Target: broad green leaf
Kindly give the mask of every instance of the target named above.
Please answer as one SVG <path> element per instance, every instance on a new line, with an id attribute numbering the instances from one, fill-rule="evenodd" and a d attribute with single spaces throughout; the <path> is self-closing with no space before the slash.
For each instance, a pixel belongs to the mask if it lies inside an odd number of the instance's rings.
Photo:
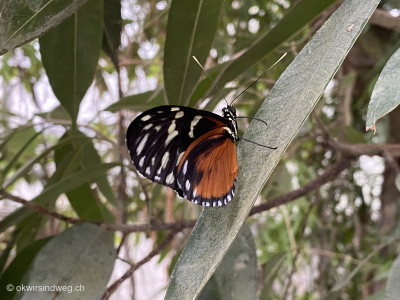
<path id="1" fill-rule="evenodd" d="M 121 1 L 108 0 L 104 0 L 104 14 L 103 21 L 104 19 L 103 32 L 103 39 L 102 48 L 105 53 L 109 56 L 117 69 L 119 68 L 118 55 L 118 51 L 120 44 L 121 34 L 122 28 L 121 5 Z"/>
<path id="2" fill-rule="evenodd" d="M 157 88 L 156 90 L 142 93 L 125 97 L 116 102 L 104 109 L 106 111 L 116 112 L 122 109 L 130 109 L 134 111 L 144 111 L 154 107 L 166 104 L 163 93 L 161 88 Z"/>
<path id="3" fill-rule="evenodd" d="M 209 300 L 213 296 L 218 295 L 219 297 L 212 299 L 225 300 L 235 300 L 244 299 L 248 300 L 257 299 L 257 259 L 254 241 L 251 231 L 247 224 L 244 224 L 235 239 L 231 246 L 210 280 L 205 287 L 198 299 L 201 300 Z"/>
<path id="4" fill-rule="evenodd" d="M 277 146 L 277 150 L 272 151 L 246 143 L 240 143 L 238 149 L 239 177 L 237 182 L 235 198 L 225 207 L 219 208 L 204 208 L 199 217 L 185 248 L 174 269 L 166 294 L 166 300 L 177 299 L 196 299 L 228 249 L 249 213 L 259 193 L 289 144 L 311 112 L 367 22 L 379 2 L 375 0 L 347 0 L 341 6 L 327 21 L 297 56 L 275 84 L 258 111 L 256 117 L 268 121 L 269 129 L 265 130 L 265 125 L 260 122 L 252 122 L 244 137 L 248 139 L 273 146 Z M 352 30 L 347 30 L 352 24 Z"/>
<path id="5" fill-rule="evenodd" d="M 386 295 L 385 300 L 395 300 L 399 299 L 400 291 L 400 256 L 398 257 L 397 257 L 392 266 L 390 270 L 388 280 L 387 278 Z"/>
<path id="6" fill-rule="evenodd" d="M 294 5 L 279 22 L 276 26 L 262 36 L 240 56 L 231 62 L 228 62 L 226 68 L 221 72 L 216 80 L 216 85 L 222 87 L 228 82 L 234 80 L 236 77 L 271 53 L 284 42 L 290 39 L 306 25 L 313 21 L 316 18 L 326 9 L 338 0 L 300 0 Z M 207 93 L 207 96 L 215 93 L 214 89 L 210 89 Z"/>
<path id="7" fill-rule="evenodd" d="M 191 56 L 195 56 L 203 66 L 209 54 L 219 21 L 223 0 L 174 0 L 171 4 L 168 21 L 167 32 L 164 55 L 164 68 L 163 66 L 165 90 L 169 104 L 174 104 L 187 105 L 189 100 L 195 89 L 202 75 L 202 70 Z"/>
<path id="8" fill-rule="evenodd" d="M 366 130 L 372 130 L 376 131 L 375 125 L 378 120 L 396 108 L 400 103 L 400 87 L 398 83 L 400 82 L 400 47 L 389 59 L 381 73 L 375 85 L 371 96 L 371 100 L 368 106 L 366 125 Z"/>
<path id="9" fill-rule="evenodd" d="M 16 299 L 99 299 L 104 291 L 108 280 L 111 274 L 116 256 L 113 241 L 113 233 L 95 225 L 86 223 L 71 227 L 55 237 L 44 246 L 36 256 L 22 280 L 22 284 L 26 285 L 67 286 L 84 286 L 84 291 L 75 292 L 61 291 L 58 295 L 53 291 L 29 293 L 17 293 Z"/>
<path id="10" fill-rule="evenodd" d="M 38 213 L 34 213 L 22 221 L 17 225 L 15 230 L 18 234 L 18 238 L 16 242 L 16 250 L 17 254 L 27 246 L 33 243 L 36 239 L 37 235 L 42 228 L 43 222 L 47 220 L 48 216 Z"/>
<path id="11" fill-rule="evenodd" d="M 34 39 L 40 36 L 50 29 L 56 26 L 77 11 L 79 7 L 89 0 L 67 0 L 59 1 L 47 0 L 43 1 L 39 0 L 5 0 L 1 9 L 0 26 L 0 55 L 1 55 Z"/>
<path id="12" fill-rule="evenodd" d="M 83 97 L 93 81 L 101 47 L 102 41 L 103 7 L 103 0 L 90 0 L 77 12 L 67 19 L 61 24 L 49 31 L 39 39 L 43 64 L 53 90 L 60 103 L 68 112 L 72 120 L 73 126 L 75 126 L 80 104 Z"/>
<path id="13" fill-rule="evenodd" d="M 105 174 L 107 170 L 116 166 L 120 165 L 116 163 L 107 163 L 98 165 L 76 172 L 70 175 L 65 177 L 58 181 L 48 186 L 40 194 L 31 200 L 37 203 L 46 206 L 57 198 L 60 194 L 68 192 L 82 185 L 83 183 L 90 182 Z M 24 207 L 17 210 L 17 211 L 0 221 L 0 232 L 13 225 L 32 213 L 31 209 Z"/>
<path id="14" fill-rule="evenodd" d="M 281 268 L 281 267 L 285 260 L 287 256 L 287 252 L 279 252 L 275 254 L 268 260 L 268 261 L 263 269 L 264 269 L 265 278 L 264 279 L 264 285 L 259 298 L 262 300 L 270 299 L 271 297 L 271 291 L 273 291 L 273 283 L 277 277 Z"/>
<path id="15" fill-rule="evenodd" d="M 14 299 L 16 292 L 16 286 L 19 286 L 23 277 L 27 271 L 33 260 L 42 247 L 48 243 L 53 237 L 49 237 L 42 239 L 36 241 L 32 244 L 23 249 L 14 259 L 5 271 L 2 276 L 0 282 L 0 299 L 5 300 L 9 300 Z M 15 289 L 12 291 L 7 291 L 6 286 L 11 283 Z"/>

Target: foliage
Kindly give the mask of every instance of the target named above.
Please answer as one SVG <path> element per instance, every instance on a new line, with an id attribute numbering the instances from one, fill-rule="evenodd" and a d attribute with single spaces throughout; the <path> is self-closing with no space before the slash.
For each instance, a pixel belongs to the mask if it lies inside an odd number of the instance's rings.
<path id="1" fill-rule="evenodd" d="M 158 262 L 167 261 L 172 272 L 164 299 L 379 299 L 396 300 L 400 267 L 399 260 L 400 170 L 399 93 L 397 64 L 400 49 L 399 29 L 389 24 L 400 7 L 399 1 L 384 1 L 364 0 L 181 1 L 105 0 L 47 2 L 29 1 L 0 1 L 0 132 L 0 211 L 3 217 L 0 221 L 0 299 L 23 299 L 33 297 L 29 292 L 7 291 L 7 285 L 84 285 L 83 299 L 122 299 L 117 292 L 128 287 L 119 285 L 158 254 Z M 240 116 L 255 116 L 268 122 L 267 128 L 260 122 L 239 121 L 241 133 L 253 141 L 279 147 L 274 152 L 241 142 L 238 147 L 239 177 L 236 196 L 227 207 L 204 209 L 175 197 L 174 192 L 142 178 L 131 164 L 124 140 L 126 127 L 139 112 L 165 103 L 184 105 L 219 112 L 225 99 L 229 102 L 247 88 L 234 104 Z M 154 248 L 144 258 L 133 263 L 130 249 L 140 247 L 144 236 L 153 240 Z M 76 299 L 74 292 L 35 292 L 34 297 Z M 123 276 L 111 276 L 113 264 L 117 270 L 119 260 L 131 264 Z M 219 92 L 191 57 L 195 55 L 219 88 Z M 256 79 L 285 52 L 289 54 L 254 84 Z M 364 131 L 366 127 L 376 129 L 376 134 Z"/>

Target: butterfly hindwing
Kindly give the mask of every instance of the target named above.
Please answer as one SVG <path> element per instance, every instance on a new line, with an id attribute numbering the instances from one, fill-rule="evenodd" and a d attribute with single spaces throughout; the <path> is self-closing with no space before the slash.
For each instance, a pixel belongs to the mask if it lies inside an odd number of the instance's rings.
<path id="1" fill-rule="evenodd" d="M 217 128 L 205 134 L 199 138 L 190 145 L 178 166 L 177 176 L 178 193 L 181 192 L 185 198 L 197 204 L 205 206 L 221 206 L 225 205 L 233 198 L 234 192 L 234 186 L 238 172 L 238 168 L 236 156 L 236 148 L 235 144 L 225 133 L 225 129 L 221 128 Z"/>
<path id="2" fill-rule="evenodd" d="M 161 106 L 149 110 L 143 113 L 133 120 L 128 129 L 126 137 L 128 149 L 133 163 L 141 174 L 153 181 L 170 187 L 176 190 L 180 189 L 177 185 L 177 166 L 188 148 L 197 138 L 216 128 L 220 128 L 226 125 L 226 120 L 216 114 L 187 107 L 175 106 Z"/>

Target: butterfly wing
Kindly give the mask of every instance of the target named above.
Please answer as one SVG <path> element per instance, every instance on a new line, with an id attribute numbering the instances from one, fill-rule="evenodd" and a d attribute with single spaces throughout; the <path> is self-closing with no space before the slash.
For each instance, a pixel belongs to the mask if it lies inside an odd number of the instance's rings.
<path id="1" fill-rule="evenodd" d="M 153 181 L 172 188 L 180 194 L 180 190 L 177 184 L 177 167 L 189 146 L 198 138 L 215 129 L 225 126 L 227 121 L 218 115 L 205 111 L 197 110 L 189 107 L 173 106 L 159 106 L 144 112 L 132 121 L 127 131 L 126 140 L 129 152 L 133 163 L 139 172 L 144 176 Z"/>
<path id="2" fill-rule="evenodd" d="M 235 187 L 234 185 L 238 174 L 238 169 L 235 144 L 232 140 L 226 133 L 224 128 L 216 128 L 195 140 L 188 148 L 178 165 L 177 172 L 177 176 L 178 193 L 182 193 L 184 197 L 193 202 L 205 206 L 221 206 L 225 205 L 233 198 Z"/>

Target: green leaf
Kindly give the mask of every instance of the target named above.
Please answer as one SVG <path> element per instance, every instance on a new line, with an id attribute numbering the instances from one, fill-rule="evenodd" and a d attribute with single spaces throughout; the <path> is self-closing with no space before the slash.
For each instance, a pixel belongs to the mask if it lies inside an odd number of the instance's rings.
<path id="1" fill-rule="evenodd" d="M 119 69 L 118 55 L 118 51 L 120 44 L 121 34 L 122 28 L 121 5 L 121 1 L 108 0 L 104 0 L 104 15 L 103 20 L 104 20 L 102 49 L 111 59 L 114 64 L 116 69 Z"/>
<path id="2" fill-rule="evenodd" d="M 16 291 L 15 287 L 20 285 L 22 279 L 24 275 L 27 271 L 33 260 L 42 247 L 48 243 L 53 237 L 50 237 L 42 239 L 36 241 L 32 244 L 23 249 L 14 259 L 3 274 L 0 281 L 0 299 L 5 300 L 9 300 L 13 299 L 17 291 Z M 11 283 L 15 289 L 12 291 L 7 291 L 6 286 Z"/>
<path id="3" fill-rule="evenodd" d="M 273 291 L 273 283 L 274 281 L 277 277 L 281 268 L 281 267 L 285 260 L 287 256 L 287 252 L 278 252 L 271 257 L 266 264 L 264 268 L 264 272 L 265 276 L 264 281 L 264 285 L 260 295 L 260 300 L 270 299 L 271 297 L 271 291 Z"/>
<path id="4" fill-rule="evenodd" d="M 103 4 L 103 0 L 91 0 L 77 12 L 62 23 L 48 32 L 39 39 L 43 64 L 54 92 L 61 104 L 68 112 L 72 120 L 73 126 L 75 126 L 81 100 L 92 83 L 97 66 L 102 40 Z"/>
<path id="5" fill-rule="evenodd" d="M 398 83 L 400 82 L 400 47 L 389 59 L 381 73 L 375 85 L 371 96 L 371 100 L 368 106 L 368 109 L 366 123 L 366 130 L 372 130 L 376 131 L 375 122 L 396 108 L 400 103 L 400 87 Z"/>
<path id="6" fill-rule="evenodd" d="M 9 255 L 15 244 L 18 235 L 15 233 L 14 233 L 11 238 L 9 242 L 7 244 L 6 248 L 2 250 L 2 252 L 0 256 L 0 274 L 4 273 L 3 272 L 4 267 L 6 264 L 9 257 Z"/>
<path id="7" fill-rule="evenodd" d="M 339 294 L 341 289 L 347 285 L 364 265 L 367 262 L 377 253 L 383 248 L 388 245 L 391 241 L 381 245 L 378 247 L 373 251 L 364 259 L 350 272 L 335 284 L 329 293 L 326 295 L 325 300 L 336 299 L 336 295 L 338 295 Z"/>
<path id="8" fill-rule="evenodd" d="M 164 81 L 166 94 L 169 104 L 176 104 L 187 105 L 189 100 L 195 89 L 199 81 L 203 71 L 194 60 L 191 56 L 195 56 L 203 66 L 209 54 L 218 24 L 223 2 L 223 0 L 174 0 L 171 4 L 168 22 L 164 56 Z"/>
<path id="9" fill-rule="evenodd" d="M 216 80 L 216 85 L 222 87 L 228 82 L 234 80 L 236 77 L 271 53 L 284 42 L 290 39 L 306 25 L 313 21 L 316 18 L 326 9 L 338 0 L 301 0 L 296 3 L 286 14 L 273 29 L 261 36 L 258 40 L 236 59 L 228 63 L 225 69 L 221 72 Z M 210 89 L 207 94 L 207 96 L 216 92 L 212 89 Z"/>
<path id="10" fill-rule="evenodd" d="M 201 300 L 207 300 L 211 299 L 211 296 L 220 295 L 214 299 L 223 300 L 227 300 L 244 299 L 248 300 L 257 299 L 257 259 L 254 241 L 251 231 L 247 224 L 245 223 L 240 230 L 234 241 L 212 277 L 205 287 L 198 299 Z"/>
<path id="11" fill-rule="evenodd" d="M 50 29 L 56 26 L 77 11 L 79 7 L 89 0 L 71 0 L 55 1 L 49 0 L 43 1 L 29 0 L 14 1 L 5 1 L 1 10 L 0 27 L 0 55 L 1 55 L 34 39 L 40 36 Z"/>
<path id="12" fill-rule="evenodd" d="M 400 291 L 400 256 L 398 257 L 397 257 L 392 266 L 390 270 L 386 288 L 386 295 L 385 300 L 397 300 L 399 299 Z"/>
<path id="13" fill-rule="evenodd" d="M 240 143 L 238 149 L 239 174 L 235 197 L 226 207 L 218 208 L 204 208 L 194 228 L 185 248 L 176 265 L 170 280 L 165 299 L 194 299 L 198 296 L 215 269 L 223 257 L 249 213 L 260 191 L 291 141 L 309 115 L 323 93 L 326 87 L 336 72 L 378 4 L 377 0 L 347 0 L 341 6 L 328 20 L 303 49 L 279 79 L 261 106 L 255 117 L 268 121 L 269 129 L 265 131 L 265 125 L 260 122 L 252 122 L 244 137 L 259 143 L 279 147 L 274 152 L 248 143 Z M 348 31 L 349 25 L 353 25 L 352 30 Z"/>
<path id="14" fill-rule="evenodd" d="M 15 165 L 17 161 L 29 146 L 35 141 L 38 136 L 42 134 L 42 132 L 38 132 L 25 142 L 25 144 L 21 147 L 17 148 L 18 150 L 17 152 L 9 162 L 4 168 L 2 171 L 3 175 L 2 178 L 6 177 L 9 172 L 14 165 Z"/>
<path id="15" fill-rule="evenodd" d="M 59 148 L 64 146 L 72 141 L 78 141 L 81 139 L 87 139 L 87 137 L 77 136 L 71 136 L 71 137 L 62 141 L 60 141 L 55 145 L 42 152 L 41 154 L 34 158 L 30 160 L 21 167 L 14 173 L 12 175 L 9 179 L 5 180 L 3 187 L 6 188 L 13 184 L 16 180 L 24 176 L 30 171 L 34 164 L 38 163 L 42 158 L 46 156 L 51 152 Z"/>
<path id="16" fill-rule="evenodd" d="M 60 105 L 56 107 L 56 108 L 49 112 L 35 114 L 38 116 L 50 122 L 56 122 L 58 123 L 62 122 L 68 125 L 72 124 L 71 123 L 71 118 L 68 112 L 63 106 Z"/>
<path id="17" fill-rule="evenodd" d="M 130 109 L 134 111 L 144 111 L 156 106 L 165 105 L 166 103 L 164 98 L 164 94 L 162 92 L 162 88 L 157 88 L 156 90 L 134 95 L 128 96 L 123 98 L 104 109 L 106 111 L 116 112 L 123 109 Z"/>
<path id="18" fill-rule="evenodd" d="M 38 291 L 34 293 L 17 293 L 16 299 L 43 299 L 90 299 L 99 299 L 104 291 L 108 280 L 111 274 L 116 256 L 113 241 L 113 233 L 92 224 L 80 224 L 66 230 L 49 241 L 38 253 L 22 280 L 22 284 L 31 286 L 36 285 L 55 286 L 83 286 L 84 290 L 71 292 L 67 291 L 61 291 L 57 298 L 54 291 L 50 291 L 44 292 Z"/>
<path id="19" fill-rule="evenodd" d="M 80 218 L 89 221 L 104 221 L 105 217 L 101 208 L 104 205 L 98 201 L 93 191 L 90 187 L 90 183 L 84 182 L 82 185 L 66 193 L 68 199 L 71 205 Z M 71 161 L 76 163 L 71 163 L 71 167 L 65 171 L 64 176 L 65 176 L 83 169 L 86 169 L 92 166 L 99 165 L 102 163 L 100 158 L 89 138 L 86 138 L 86 142 L 80 143 L 71 142 L 71 143 L 57 150 L 55 154 L 55 162 L 57 167 L 64 157 L 65 157 L 71 153 L 75 153 L 75 154 Z M 64 136 L 59 140 L 62 140 L 69 137 L 71 133 L 67 131 Z M 82 133 L 74 132 L 83 136 L 85 136 Z M 102 177 L 106 177 L 103 174 Z"/>
<path id="20" fill-rule="evenodd" d="M 74 173 L 59 180 L 48 186 L 37 196 L 31 200 L 37 203 L 42 205 L 47 206 L 58 197 L 61 193 L 66 193 L 82 185 L 83 183 L 90 182 L 105 174 L 107 170 L 116 166 L 120 165 L 116 163 L 108 163 L 94 166 Z M 0 221 L 0 232 L 13 225 L 32 213 L 31 209 L 24 207 L 19 209 L 15 212 L 6 217 Z"/>

